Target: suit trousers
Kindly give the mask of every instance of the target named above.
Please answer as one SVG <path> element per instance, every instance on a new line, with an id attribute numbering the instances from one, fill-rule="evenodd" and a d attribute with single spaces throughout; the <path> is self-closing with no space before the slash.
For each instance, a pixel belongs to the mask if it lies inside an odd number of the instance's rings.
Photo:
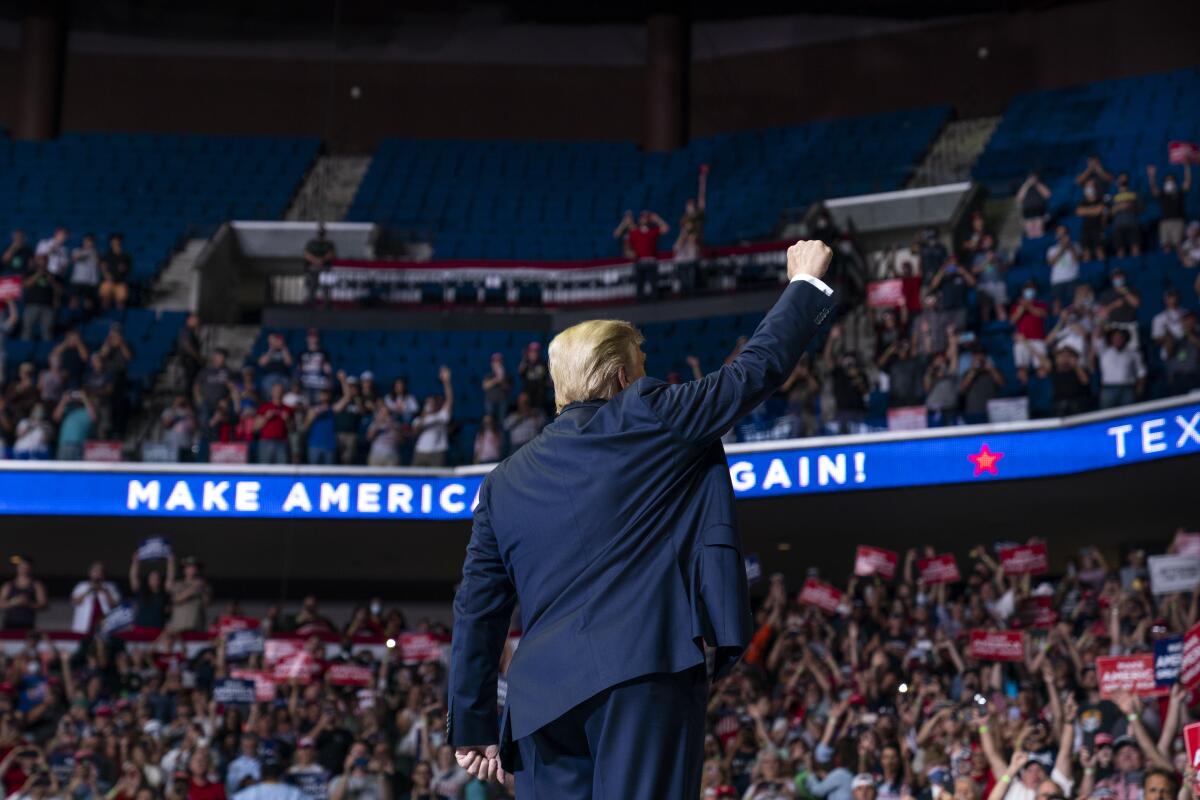
<path id="1" fill-rule="evenodd" d="M 690 800 L 699 796 L 708 683 L 704 665 L 678 673 L 642 676 L 604 690 L 533 733 L 517 741 L 523 767 L 515 772 L 517 800 Z"/>

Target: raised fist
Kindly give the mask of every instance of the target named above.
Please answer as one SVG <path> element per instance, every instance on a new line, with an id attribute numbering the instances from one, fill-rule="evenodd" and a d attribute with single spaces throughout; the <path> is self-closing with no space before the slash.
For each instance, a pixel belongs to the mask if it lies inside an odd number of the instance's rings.
<path id="1" fill-rule="evenodd" d="M 787 270 L 789 280 L 801 275 L 806 275 L 819 279 L 824 276 L 832 257 L 832 250 L 822 242 L 814 240 L 810 241 L 801 240 L 789 248 L 787 252 Z"/>

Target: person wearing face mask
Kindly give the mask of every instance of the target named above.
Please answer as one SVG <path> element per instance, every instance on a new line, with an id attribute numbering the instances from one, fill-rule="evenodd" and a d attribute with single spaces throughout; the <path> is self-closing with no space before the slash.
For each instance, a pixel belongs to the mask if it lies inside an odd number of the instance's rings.
<path id="1" fill-rule="evenodd" d="M 1080 219 L 1081 227 L 1080 242 L 1083 260 L 1087 261 L 1104 259 L 1103 233 L 1107 218 L 1108 210 L 1098 184 L 1095 180 L 1089 180 L 1083 187 L 1083 198 L 1076 207 L 1076 216 Z"/>
<path id="2" fill-rule="evenodd" d="M 1020 297 L 1010 310 L 1009 317 L 1014 329 L 1013 338 L 1014 342 L 1013 351 L 1014 364 L 1018 371 L 1026 370 L 1036 366 L 1037 359 L 1043 359 L 1047 356 L 1045 322 L 1049 312 L 1047 304 L 1037 299 L 1037 287 L 1035 282 L 1031 280 L 1025 283 Z"/>
<path id="3" fill-rule="evenodd" d="M 1072 303 L 1064 308 L 1060 314 L 1054 327 L 1048 332 L 1046 340 L 1049 347 L 1069 346 L 1077 352 L 1087 356 L 1089 352 L 1089 344 L 1094 328 L 1094 293 L 1088 284 L 1081 284 L 1075 287 Z"/>
<path id="4" fill-rule="evenodd" d="M 1155 165 L 1147 165 L 1146 169 L 1150 192 L 1160 205 L 1161 214 L 1158 228 L 1159 244 L 1165 252 L 1177 248 L 1183 243 L 1186 217 L 1186 194 L 1191 190 L 1191 173 L 1190 164 L 1185 161 L 1182 185 L 1178 182 L 1173 174 L 1164 175 L 1161 191 L 1157 182 L 1157 169 Z"/>
<path id="5" fill-rule="evenodd" d="M 1110 288 L 1102 293 L 1099 298 L 1098 315 L 1107 321 L 1110 326 L 1126 329 L 1134 347 L 1138 346 L 1137 315 L 1141 302 L 1140 295 L 1128 283 L 1127 275 L 1119 268 L 1112 272 Z"/>
<path id="6" fill-rule="evenodd" d="M 1140 197 L 1132 187 L 1128 172 L 1121 172 L 1117 178 L 1117 189 L 1112 198 L 1111 215 L 1113 228 L 1112 235 L 1113 247 L 1118 258 L 1123 258 L 1129 255 L 1136 257 L 1141 255 L 1141 232 L 1138 218 L 1141 207 Z"/>

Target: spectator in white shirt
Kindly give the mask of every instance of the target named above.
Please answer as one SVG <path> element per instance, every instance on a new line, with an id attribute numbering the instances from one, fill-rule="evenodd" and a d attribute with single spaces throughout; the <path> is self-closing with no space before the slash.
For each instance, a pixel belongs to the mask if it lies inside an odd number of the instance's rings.
<path id="1" fill-rule="evenodd" d="M 90 310 L 96 306 L 101 275 L 100 268 L 100 256 L 93 233 L 85 233 L 81 245 L 71 252 L 71 269 L 69 283 L 70 304 L 72 308 L 83 307 Z"/>
<path id="2" fill-rule="evenodd" d="M 1062 310 L 1053 329 L 1048 333 L 1046 338 L 1049 345 L 1055 348 L 1066 346 L 1087 357 L 1090 352 L 1089 347 L 1094 330 L 1095 321 L 1094 312 L 1094 293 L 1090 286 L 1083 284 L 1075 287 L 1073 303 Z"/>
<path id="3" fill-rule="evenodd" d="M 1103 338 L 1097 335 L 1094 340 L 1095 356 L 1098 366 L 1101 383 L 1099 404 L 1101 409 L 1134 403 L 1143 388 L 1146 372 L 1139 350 L 1131 345 L 1128 333 L 1122 328 L 1109 328 Z"/>
<path id="4" fill-rule="evenodd" d="M 413 429 L 417 436 L 412 465 L 438 467 L 445 466 L 448 448 L 448 431 L 453 409 L 453 392 L 451 384 L 451 370 L 443 365 L 439 371 L 439 379 L 442 383 L 444 396 L 440 398 L 435 396 L 427 397 L 421 415 L 413 420 Z"/>
<path id="5" fill-rule="evenodd" d="M 74 632 L 84 634 L 91 633 L 99 629 L 105 616 L 120 602 L 121 595 L 117 587 L 113 582 L 105 580 L 104 565 L 100 562 L 94 562 L 89 568 L 88 579 L 77 584 L 71 594 L 74 613 L 72 628 Z"/>
<path id="6" fill-rule="evenodd" d="M 66 227 L 57 227 L 52 237 L 40 241 L 36 247 L 35 254 L 46 258 L 47 271 L 52 275 L 61 279 L 65 278 L 71 264 L 70 255 L 66 246 L 69 233 Z"/>
<path id="7" fill-rule="evenodd" d="M 1178 292 L 1173 288 L 1167 290 L 1164 294 L 1164 309 L 1154 316 L 1151 326 L 1151 338 L 1160 346 L 1164 360 L 1166 356 L 1166 338 L 1182 339 L 1184 335 L 1184 318 L 1186 314 L 1186 310 L 1180 307 Z"/>
<path id="8" fill-rule="evenodd" d="M 1080 254 L 1075 244 L 1071 241 L 1069 232 L 1065 226 L 1061 225 L 1056 228 L 1056 243 L 1049 248 L 1046 255 L 1047 261 L 1050 266 L 1050 282 L 1056 304 L 1063 304 L 1066 299 L 1063 295 L 1066 285 L 1076 281 L 1079 275 Z"/>
<path id="9" fill-rule="evenodd" d="M 262 781 L 237 792 L 233 796 L 234 800 L 306 800 L 306 796 L 296 787 L 282 780 L 284 769 L 278 758 L 273 757 L 265 760 L 262 765 Z"/>
<path id="10" fill-rule="evenodd" d="M 384 402 L 388 409 L 404 424 L 410 424 L 421 408 L 415 396 L 408 392 L 406 379 L 402 377 L 394 380 L 392 391 L 384 397 Z"/>

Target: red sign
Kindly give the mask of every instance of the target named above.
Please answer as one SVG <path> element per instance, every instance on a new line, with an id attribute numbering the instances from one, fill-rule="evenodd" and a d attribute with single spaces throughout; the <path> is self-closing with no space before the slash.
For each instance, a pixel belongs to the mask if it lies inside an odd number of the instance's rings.
<path id="1" fill-rule="evenodd" d="M 339 663 L 330 666 L 326 673 L 326 678 L 330 684 L 340 686 L 370 687 L 374 679 L 374 674 L 369 668 L 356 664 Z"/>
<path id="2" fill-rule="evenodd" d="M 230 678 L 245 680 L 254 680 L 256 700 L 260 702 L 273 702 L 276 695 L 276 685 L 269 672 L 260 670 L 234 669 L 230 671 Z"/>
<path id="3" fill-rule="evenodd" d="M 231 632 L 243 630 L 258 629 L 260 622 L 256 618 L 241 616 L 223 616 L 218 619 L 216 629 L 218 635 L 223 637 Z"/>
<path id="4" fill-rule="evenodd" d="M 1131 655 L 1098 657 L 1095 662 L 1101 698 L 1111 698 L 1118 691 L 1128 691 L 1140 696 L 1159 696 L 1167 693 L 1168 689 L 1157 685 L 1153 653 Z"/>
<path id="5" fill-rule="evenodd" d="M 1194 772 L 1197 768 L 1197 761 L 1200 756 L 1200 722 L 1196 722 L 1185 726 L 1183 732 L 1190 765 Z M 1200 775 L 1198 775 L 1192 794 L 1195 796 L 1200 795 Z"/>
<path id="6" fill-rule="evenodd" d="M 869 307 L 897 307 L 905 305 L 905 296 L 903 283 L 902 279 L 887 279 L 868 283 L 868 293 L 867 302 Z"/>
<path id="7" fill-rule="evenodd" d="M 1181 531 L 1177 532 L 1171 549 L 1172 553 L 1179 555 L 1197 556 L 1200 557 L 1200 533 L 1188 532 Z"/>
<path id="8" fill-rule="evenodd" d="M 930 558 L 919 559 L 917 563 L 921 583 L 929 585 L 958 582 L 962 579 L 954 554 L 941 554 Z"/>
<path id="9" fill-rule="evenodd" d="M 22 280 L 20 276 L 6 276 L 0 278 L 0 302 L 6 302 L 9 300 L 19 300 L 22 295 Z"/>
<path id="10" fill-rule="evenodd" d="M 400 651 L 402 661 L 406 663 L 433 661 L 441 659 L 443 643 L 429 633 L 403 633 L 398 638 L 396 644 Z"/>
<path id="11" fill-rule="evenodd" d="M 898 557 L 895 552 L 870 546 L 860 545 L 857 549 L 854 571 L 855 576 L 863 577 L 878 575 L 888 580 L 894 579 Z"/>
<path id="12" fill-rule="evenodd" d="M 91 462 L 118 462 L 122 460 L 122 443 L 118 441 L 86 441 L 84 445 L 83 460 Z"/>
<path id="13" fill-rule="evenodd" d="M 842 599 L 842 592 L 833 586 L 814 578 L 808 578 L 805 583 L 799 596 L 799 602 L 812 605 L 828 613 L 836 613 Z"/>
<path id="14" fill-rule="evenodd" d="M 1194 625 L 1184 634 L 1182 658 L 1178 681 L 1187 689 L 1194 689 L 1200 682 L 1200 621 Z"/>
<path id="15" fill-rule="evenodd" d="M 1174 164 L 1197 163 L 1200 159 L 1200 146 L 1195 143 L 1176 140 L 1168 142 L 1168 154 L 1170 163 Z"/>
<path id="16" fill-rule="evenodd" d="M 1008 575 L 1035 574 L 1040 574 L 1048 571 L 1048 560 L 1046 546 L 1044 543 L 1012 546 L 999 549 L 1000 564 Z"/>
<path id="17" fill-rule="evenodd" d="M 1037 628 L 1049 628 L 1058 622 L 1058 614 L 1053 602 L 1053 597 L 1046 596 L 1024 598 L 1018 606 L 1017 621 L 1021 626 Z"/>
<path id="18" fill-rule="evenodd" d="M 1024 634 L 1020 631 L 990 631 L 977 629 L 970 632 L 969 654 L 976 660 L 1020 662 L 1024 660 L 1025 653 L 1024 644 Z"/>
<path id="19" fill-rule="evenodd" d="M 248 460 L 248 448 L 246 442 L 212 442 L 209 446 L 209 463 L 232 464 L 245 464 Z"/>
<path id="20" fill-rule="evenodd" d="M 303 648 L 303 642 L 297 639 L 280 639 L 270 638 L 264 644 L 264 663 L 270 667 L 301 652 Z"/>
<path id="21" fill-rule="evenodd" d="M 321 666 L 313 656 L 305 651 L 301 651 L 275 663 L 272 674 L 273 679 L 277 682 L 295 682 L 301 684 L 307 684 L 311 682 L 314 676 L 320 672 Z"/>

